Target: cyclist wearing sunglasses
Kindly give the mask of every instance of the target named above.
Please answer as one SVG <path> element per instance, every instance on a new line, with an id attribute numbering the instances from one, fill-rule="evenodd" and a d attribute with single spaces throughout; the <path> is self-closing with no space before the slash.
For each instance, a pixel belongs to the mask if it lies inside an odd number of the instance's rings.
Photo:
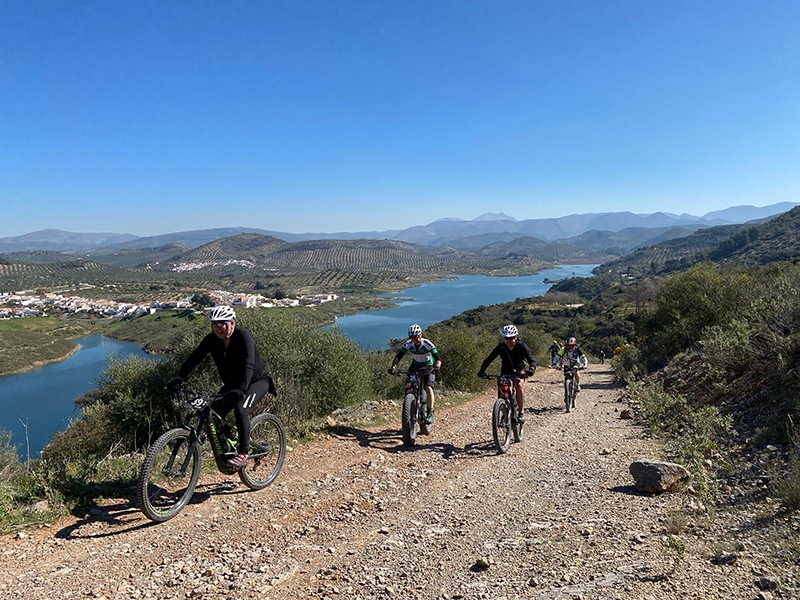
<path id="1" fill-rule="evenodd" d="M 249 411 L 267 393 L 276 395 L 275 387 L 268 367 L 261 357 L 252 334 L 245 328 L 235 326 L 235 310 L 228 306 L 216 306 L 210 310 L 209 315 L 212 331 L 203 338 L 198 346 L 189 356 L 179 370 L 178 376 L 169 382 L 168 389 L 173 393 L 180 389 L 183 382 L 207 355 L 211 354 L 223 384 L 218 393 L 221 397 L 212 404 L 212 409 L 224 418 L 233 408 L 238 432 L 238 454 L 226 462 L 229 467 L 239 469 L 246 466 L 249 449 L 250 431 Z"/>
<path id="2" fill-rule="evenodd" d="M 512 324 L 502 327 L 501 333 L 503 340 L 495 347 L 481 364 L 477 377 L 484 377 L 486 369 L 499 356 L 501 360 L 501 374 L 510 376 L 518 373 L 532 376 L 536 369 L 537 365 L 529 347 L 518 338 L 518 328 Z M 526 419 L 524 412 L 525 394 L 519 379 L 514 379 L 515 394 L 519 410 L 518 421 L 524 423 Z M 525 361 L 529 365 L 526 372 L 525 368 Z"/>
<path id="3" fill-rule="evenodd" d="M 408 330 L 409 339 L 403 344 L 393 360 L 388 372 L 393 375 L 398 364 L 407 353 L 412 355 L 412 362 L 409 368 L 410 371 L 418 370 L 423 367 L 433 367 L 434 372 L 425 375 L 425 389 L 427 396 L 427 413 L 424 421 L 429 424 L 433 423 L 435 398 L 433 388 L 435 381 L 435 374 L 441 366 L 441 360 L 437 349 L 431 341 L 422 337 L 422 327 L 417 324 L 412 324 Z"/>

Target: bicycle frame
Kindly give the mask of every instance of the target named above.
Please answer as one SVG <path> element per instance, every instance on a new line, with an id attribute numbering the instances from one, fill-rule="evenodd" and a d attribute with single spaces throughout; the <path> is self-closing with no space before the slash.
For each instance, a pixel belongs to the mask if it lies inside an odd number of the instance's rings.
<path id="1" fill-rule="evenodd" d="M 584 368 L 578 364 L 563 364 L 565 392 L 565 399 L 566 411 L 570 412 L 571 408 L 575 408 L 576 386 L 576 382 L 575 377 L 577 372 Z"/>
<path id="2" fill-rule="evenodd" d="M 516 398 L 515 381 L 525 379 L 523 375 L 518 373 L 511 375 L 485 375 L 485 379 L 497 379 L 497 399 L 494 405 L 492 415 L 492 429 L 495 446 L 498 452 L 502 454 L 508 450 L 512 435 L 515 442 L 523 441 L 524 433 L 524 422 L 519 421 L 520 412 Z"/>
<path id="3" fill-rule="evenodd" d="M 211 404 L 218 397 L 192 393 L 193 399 L 187 402 L 193 409 L 184 419 L 184 427 L 190 431 L 190 442 L 196 444 L 202 444 L 204 440 L 201 432 L 205 433 L 209 440 L 216 465 L 219 471 L 227 475 L 236 474 L 236 470 L 226 465 L 227 458 L 235 454 L 235 448 L 225 448 L 231 441 L 224 435 L 223 428 L 227 423 L 222 417 L 211 408 Z M 192 424 L 196 420 L 196 425 Z"/>
<path id="4" fill-rule="evenodd" d="M 502 375 L 497 377 L 497 392 L 498 396 L 506 400 L 511 406 L 513 418 L 516 419 L 518 415 L 518 406 L 516 400 L 516 395 L 514 383 L 515 377 L 511 376 Z M 515 379 L 522 379 L 518 377 Z"/>
<path id="5" fill-rule="evenodd" d="M 405 375 L 403 410 L 402 415 L 402 432 L 404 445 L 412 446 L 416 443 L 417 429 L 424 435 L 429 435 L 432 430 L 432 423 L 425 423 L 427 404 L 427 395 L 425 391 L 425 381 L 428 374 L 435 372 L 431 366 L 403 371 L 397 371 L 395 375 Z M 413 402 L 408 398 L 413 396 Z"/>

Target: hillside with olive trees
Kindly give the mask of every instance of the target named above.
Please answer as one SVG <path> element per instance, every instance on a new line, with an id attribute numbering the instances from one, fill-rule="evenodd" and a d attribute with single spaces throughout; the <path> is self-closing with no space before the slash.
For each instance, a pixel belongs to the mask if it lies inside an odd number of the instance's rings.
<path id="1" fill-rule="evenodd" d="M 762 265 L 778 261 L 796 261 L 800 256 L 800 207 L 796 207 L 763 223 L 751 223 L 718 226 L 700 230 L 686 237 L 665 241 L 636 251 L 619 259 L 602 265 L 598 270 L 611 271 L 625 271 L 633 275 L 668 273 L 680 271 L 700 262 L 709 260 L 721 264 L 726 263 L 747 266 Z"/>
<path id="2" fill-rule="evenodd" d="M 370 292 L 395 290 L 416 282 L 467 273 L 525 274 L 535 272 L 554 262 L 597 260 L 596 253 L 578 249 L 562 243 L 549 243 L 529 238 L 510 244 L 499 244 L 479 251 L 461 250 L 446 246 L 434 247 L 389 240 L 315 240 L 287 242 L 261 234 L 246 233 L 214 240 L 196 248 L 173 244 L 156 248 L 123 249 L 93 254 L 91 259 L 53 252 L 31 252 L 0 255 L 0 290 L 8 291 L 36 288 L 75 290 L 87 287 L 101 288 L 107 296 L 138 297 L 149 288 L 176 292 L 199 289 L 222 288 L 245 292 L 260 290 L 268 293 L 280 290 L 297 293 L 320 291 L 339 292 Z"/>

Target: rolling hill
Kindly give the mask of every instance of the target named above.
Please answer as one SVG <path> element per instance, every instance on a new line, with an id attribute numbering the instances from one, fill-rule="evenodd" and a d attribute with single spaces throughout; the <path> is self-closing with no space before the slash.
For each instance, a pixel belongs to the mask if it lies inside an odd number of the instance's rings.
<path id="1" fill-rule="evenodd" d="M 795 261 L 800 259 L 800 205 L 763 223 L 751 223 L 721 226 L 702 229 L 686 237 L 663 242 L 641 249 L 621 258 L 598 267 L 598 271 L 617 271 L 635 274 L 672 272 L 686 268 L 698 262 L 709 260 L 720 263 L 733 263 L 749 266 L 783 260 Z"/>

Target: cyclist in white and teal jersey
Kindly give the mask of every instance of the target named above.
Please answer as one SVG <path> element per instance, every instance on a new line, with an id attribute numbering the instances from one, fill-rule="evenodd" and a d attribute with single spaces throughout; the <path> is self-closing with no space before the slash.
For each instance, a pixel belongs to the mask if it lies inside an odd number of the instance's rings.
<path id="1" fill-rule="evenodd" d="M 427 397 L 427 413 L 424 421 L 429 424 L 433 423 L 433 419 L 435 398 L 433 388 L 435 381 L 435 374 L 441 366 L 441 360 L 437 349 L 431 341 L 422 337 L 422 329 L 420 325 L 414 324 L 409 327 L 408 334 L 410 339 L 404 342 L 394 359 L 388 372 L 393 375 L 397 366 L 406 353 L 410 353 L 412 357 L 412 362 L 409 368 L 410 372 L 425 367 L 433 367 L 434 372 L 426 375 L 424 384 Z"/>

